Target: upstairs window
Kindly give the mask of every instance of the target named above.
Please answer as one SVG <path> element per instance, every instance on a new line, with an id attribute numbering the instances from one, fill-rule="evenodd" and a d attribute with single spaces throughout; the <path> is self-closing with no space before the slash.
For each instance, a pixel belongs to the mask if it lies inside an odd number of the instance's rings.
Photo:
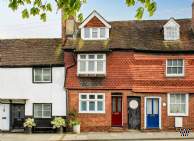
<path id="1" fill-rule="evenodd" d="M 166 76 L 176 76 L 174 77 L 179 76 L 184 76 L 184 60 L 182 59 L 168 59 L 166 62 Z"/>
<path id="2" fill-rule="evenodd" d="M 81 34 L 85 35 L 83 37 L 83 39 L 88 40 L 103 40 L 108 39 L 108 35 L 107 31 L 108 31 L 105 27 L 101 27 L 97 28 L 98 27 L 95 27 L 91 28 L 84 28 L 82 32 L 85 32 Z"/>
<path id="3" fill-rule="evenodd" d="M 91 74 L 95 75 L 100 74 L 105 75 L 106 73 L 106 55 L 104 54 L 79 54 L 78 57 L 78 75 L 83 75 L 81 74 L 89 75 Z"/>
<path id="4" fill-rule="evenodd" d="M 50 68 L 33 68 L 33 82 L 36 83 L 51 83 L 52 81 L 52 69 Z"/>
<path id="5" fill-rule="evenodd" d="M 177 23 L 176 22 L 174 19 L 170 19 L 168 23 L 164 26 L 164 39 L 166 40 L 170 40 L 168 41 L 173 40 L 171 41 L 175 40 L 179 40 L 180 38 L 180 25 Z"/>

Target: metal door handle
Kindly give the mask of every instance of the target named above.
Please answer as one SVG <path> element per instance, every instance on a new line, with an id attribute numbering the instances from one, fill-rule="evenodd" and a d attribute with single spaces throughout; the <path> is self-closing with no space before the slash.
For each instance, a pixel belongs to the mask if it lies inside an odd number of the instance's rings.
<path id="1" fill-rule="evenodd" d="M 6 119 L 6 117 L 2 117 L 2 119 Z"/>

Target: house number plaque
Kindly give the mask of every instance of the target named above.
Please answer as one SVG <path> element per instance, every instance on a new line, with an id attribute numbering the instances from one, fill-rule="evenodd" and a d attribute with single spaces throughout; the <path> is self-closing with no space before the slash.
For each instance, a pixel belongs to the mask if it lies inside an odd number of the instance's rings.
<path id="1" fill-rule="evenodd" d="M 138 104 L 137 100 L 131 100 L 129 104 L 130 108 L 133 109 L 137 109 L 138 108 Z"/>

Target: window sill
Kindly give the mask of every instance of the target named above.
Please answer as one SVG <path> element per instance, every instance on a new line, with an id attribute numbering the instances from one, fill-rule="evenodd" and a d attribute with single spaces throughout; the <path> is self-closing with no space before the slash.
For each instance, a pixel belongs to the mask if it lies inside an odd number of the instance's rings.
<path id="1" fill-rule="evenodd" d="M 105 114 L 105 111 L 101 112 L 79 112 L 79 114 Z"/>
<path id="2" fill-rule="evenodd" d="M 176 113 L 169 113 L 168 116 L 175 117 L 187 117 L 188 115 L 189 114 Z"/>
<path id="3" fill-rule="evenodd" d="M 105 74 L 78 74 L 79 77 L 105 77 L 107 75 Z"/>
<path id="4" fill-rule="evenodd" d="M 167 78 L 174 78 L 181 77 L 179 78 L 184 77 L 185 77 L 184 73 L 183 75 L 166 75 Z"/>
<path id="5" fill-rule="evenodd" d="M 48 84 L 53 82 L 51 81 L 47 82 L 43 82 L 39 81 L 41 82 L 32 82 L 35 84 Z"/>

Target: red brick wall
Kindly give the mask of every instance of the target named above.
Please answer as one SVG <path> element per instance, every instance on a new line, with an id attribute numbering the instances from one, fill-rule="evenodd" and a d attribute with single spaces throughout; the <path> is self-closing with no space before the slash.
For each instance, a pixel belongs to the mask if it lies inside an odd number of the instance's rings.
<path id="1" fill-rule="evenodd" d="M 77 109 L 75 110 L 79 111 L 78 107 L 79 101 L 79 93 L 88 93 L 86 92 L 95 93 L 105 93 L 106 95 L 106 109 L 105 107 L 106 113 L 104 114 L 79 114 L 79 118 L 81 122 L 81 131 L 108 131 L 111 127 L 111 109 L 112 111 L 111 102 L 111 93 L 113 93 L 117 92 L 122 93 L 123 103 L 123 125 L 124 129 L 127 129 L 128 125 L 128 108 L 127 97 L 130 96 L 137 96 L 141 97 L 141 129 L 144 130 L 144 102 L 144 98 L 147 96 L 154 96 L 161 97 L 161 108 L 162 114 L 161 112 L 162 118 L 162 129 L 160 130 L 175 130 L 174 125 L 174 117 L 169 117 L 167 113 L 167 94 L 161 93 L 134 93 L 128 90 L 119 91 L 115 91 L 95 90 L 69 90 L 68 93 L 69 100 L 68 102 L 70 110 Z M 185 117 L 183 117 L 183 126 L 186 128 L 194 128 L 194 108 L 193 110 L 194 102 L 194 95 L 190 93 L 189 98 L 189 116 Z M 163 106 L 163 103 L 166 103 L 166 106 Z"/>
<path id="2" fill-rule="evenodd" d="M 85 26 L 86 27 L 105 27 L 105 26 L 97 17 L 93 17 Z"/>
<path id="3" fill-rule="evenodd" d="M 185 92 L 189 93 L 194 92 L 194 55 L 178 55 L 152 54 L 139 53 L 127 52 L 112 52 L 107 55 L 107 74 L 105 78 L 101 81 L 103 85 L 96 87 L 88 87 L 88 89 L 131 89 L 136 92 L 166 92 L 164 93 L 173 92 Z M 185 76 L 177 78 L 170 78 L 165 76 L 165 72 L 166 68 L 165 64 L 168 57 L 169 59 L 176 58 L 181 58 L 185 59 Z M 77 76 L 77 64 L 73 68 L 69 69 L 66 84 L 66 88 L 73 89 L 84 89 L 80 85 L 80 80 Z M 72 55 L 66 55 L 70 53 L 65 53 L 65 65 L 72 61 Z"/>

